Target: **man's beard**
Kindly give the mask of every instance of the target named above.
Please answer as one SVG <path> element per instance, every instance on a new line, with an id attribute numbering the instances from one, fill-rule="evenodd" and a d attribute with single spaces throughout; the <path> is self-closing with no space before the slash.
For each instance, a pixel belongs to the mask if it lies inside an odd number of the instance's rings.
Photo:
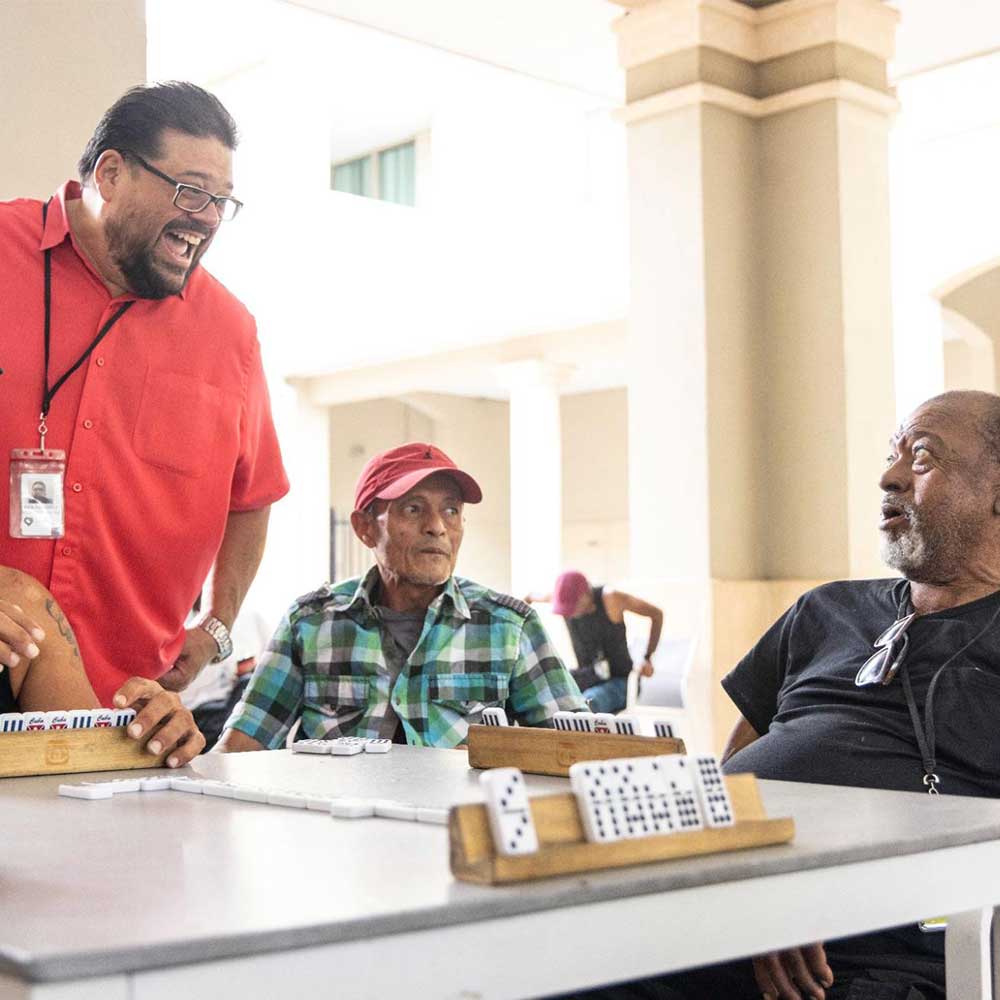
<path id="1" fill-rule="evenodd" d="M 962 517 L 953 510 L 938 511 L 932 520 L 919 511 L 907 505 L 908 527 L 892 536 L 884 532 L 881 541 L 881 555 L 884 562 L 910 580 L 918 582 L 938 582 L 953 578 L 973 550 L 978 539 L 978 530 L 971 519 Z"/>
<path id="2" fill-rule="evenodd" d="M 135 230 L 134 219 L 127 218 L 123 220 L 108 220 L 105 231 L 109 254 L 125 279 L 128 288 L 139 297 L 149 299 L 161 299 L 177 294 L 182 291 L 198 265 L 200 254 L 197 250 L 193 252 L 192 262 L 182 277 L 165 276 L 157 267 L 154 260 L 153 252 L 157 239 L 148 244 L 132 234 Z"/>

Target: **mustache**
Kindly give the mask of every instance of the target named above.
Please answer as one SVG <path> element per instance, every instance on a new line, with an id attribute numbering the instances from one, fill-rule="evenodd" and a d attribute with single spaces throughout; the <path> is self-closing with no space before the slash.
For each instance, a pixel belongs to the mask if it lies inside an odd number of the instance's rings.
<path id="1" fill-rule="evenodd" d="M 881 501 L 880 508 L 882 513 L 889 516 L 902 514 L 912 519 L 915 514 L 915 508 L 912 502 L 892 495 L 883 494 Z"/>
<path id="2" fill-rule="evenodd" d="M 214 231 L 203 224 L 190 217 L 181 217 L 164 226 L 162 232 L 165 233 L 177 230 L 193 233 L 200 236 L 206 240 L 212 236 Z"/>

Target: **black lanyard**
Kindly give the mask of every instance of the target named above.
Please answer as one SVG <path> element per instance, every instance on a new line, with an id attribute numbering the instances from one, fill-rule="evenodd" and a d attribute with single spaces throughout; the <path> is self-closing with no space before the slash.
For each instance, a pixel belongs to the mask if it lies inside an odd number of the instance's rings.
<path id="1" fill-rule="evenodd" d="M 135 304 L 134 300 L 123 303 L 114 314 L 101 328 L 94 339 L 73 365 L 50 387 L 49 382 L 50 349 L 51 297 L 51 247 L 44 250 L 44 387 L 41 407 L 39 432 L 41 436 L 41 449 L 45 448 L 44 438 L 47 432 L 46 419 L 55 395 L 64 384 L 87 359 L 127 310 Z M 42 205 L 43 236 L 45 227 L 50 200 Z"/>
<path id="2" fill-rule="evenodd" d="M 929 794 L 938 794 L 939 777 L 936 773 L 936 737 L 933 712 L 934 697 L 940 677 L 948 666 L 992 628 L 1000 614 L 1000 603 L 985 626 L 953 654 L 936 670 L 929 683 L 925 703 L 925 713 L 922 721 L 913 691 L 906 661 L 901 667 L 903 688 L 914 732 L 922 760 L 924 772 L 923 782 Z M 900 610 L 899 618 L 909 602 L 909 587 L 906 587 L 906 596 Z"/>

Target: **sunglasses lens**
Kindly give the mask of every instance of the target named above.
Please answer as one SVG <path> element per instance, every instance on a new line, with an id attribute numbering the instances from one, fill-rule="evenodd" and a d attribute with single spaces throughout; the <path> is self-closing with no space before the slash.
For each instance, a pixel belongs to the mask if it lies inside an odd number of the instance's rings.
<path id="1" fill-rule="evenodd" d="M 856 686 L 868 686 L 882 683 L 883 678 L 889 658 L 890 649 L 884 648 L 879 650 L 867 659 L 858 671 L 855 680 Z"/>

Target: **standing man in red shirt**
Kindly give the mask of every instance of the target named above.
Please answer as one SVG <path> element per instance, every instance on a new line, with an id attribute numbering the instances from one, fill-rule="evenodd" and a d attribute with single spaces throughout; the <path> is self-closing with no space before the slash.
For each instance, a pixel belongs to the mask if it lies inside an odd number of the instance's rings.
<path id="1" fill-rule="evenodd" d="M 170 83 L 131 89 L 104 114 L 78 164 L 80 182 L 68 181 L 46 202 L 24 199 L 0 204 L 0 395 L 0 456 L 9 466 L 0 479 L 0 503 L 9 513 L 9 528 L 0 532 L 0 563 L 24 571 L 50 589 L 74 627 L 92 686 L 103 705 L 131 674 L 159 679 L 165 687 L 180 691 L 205 664 L 232 651 L 228 633 L 262 556 L 270 505 L 288 491 L 270 411 L 254 320 L 240 302 L 199 265 L 222 222 L 235 218 L 242 204 L 233 196 L 232 153 L 237 141 L 235 122 L 215 96 L 189 83 Z M 6 632 L 0 614 L 0 664 L 32 655 L 32 644 Z M 184 629 L 184 618 L 211 572 L 210 610 L 196 628 Z M 54 503 L 37 519 L 28 501 L 40 481 Z"/>

